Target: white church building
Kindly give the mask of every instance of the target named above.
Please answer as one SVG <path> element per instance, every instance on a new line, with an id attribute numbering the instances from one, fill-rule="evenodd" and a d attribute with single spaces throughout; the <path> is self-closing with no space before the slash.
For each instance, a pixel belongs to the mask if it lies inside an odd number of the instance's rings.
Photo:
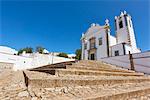
<path id="1" fill-rule="evenodd" d="M 116 56 L 125 55 L 129 53 L 129 51 L 132 53 L 137 53 L 141 52 L 140 49 L 137 48 L 134 31 L 132 20 L 131 16 L 124 11 L 125 12 L 121 12 L 120 16 L 115 16 L 115 29 L 116 35 L 115 37 L 110 34 L 110 30 L 109 21 L 107 18 L 105 21 L 105 25 L 101 26 L 98 24 L 93 23 L 85 33 L 81 35 L 83 36 L 81 38 L 82 44 L 82 59 L 87 60 L 98 60 L 102 58 L 113 56 Z"/>

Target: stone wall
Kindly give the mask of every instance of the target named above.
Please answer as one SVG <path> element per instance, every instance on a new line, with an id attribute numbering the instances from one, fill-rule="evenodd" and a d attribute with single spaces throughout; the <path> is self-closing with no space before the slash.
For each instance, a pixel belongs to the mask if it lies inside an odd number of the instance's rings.
<path id="1" fill-rule="evenodd" d="M 13 64 L 13 70 L 21 70 L 34 68 L 46 65 L 53 64 L 57 63 L 70 61 L 74 61 L 76 59 L 71 59 L 60 57 L 50 55 L 42 54 L 34 54 L 31 56 L 25 57 L 27 56 L 22 56 L 14 55 L 5 53 L 1 53 L 0 51 L 0 62 L 11 63 Z"/>
<path id="2" fill-rule="evenodd" d="M 14 65 L 13 63 L 0 62 L 0 69 L 12 69 Z"/>

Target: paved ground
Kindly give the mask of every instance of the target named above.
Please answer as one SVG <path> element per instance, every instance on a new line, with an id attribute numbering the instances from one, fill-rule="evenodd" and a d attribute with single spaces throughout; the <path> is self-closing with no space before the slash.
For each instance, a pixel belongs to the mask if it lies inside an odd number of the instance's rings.
<path id="1" fill-rule="evenodd" d="M 142 86 L 150 86 L 150 83 L 144 83 L 140 84 L 124 84 L 109 86 L 105 85 L 107 86 L 98 85 L 100 86 L 83 86 L 71 87 L 51 88 L 33 89 L 32 88 L 32 93 L 33 91 L 35 95 L 39 98 L 43 98 L 45 100 L 51 99 L 53 100 L 57 100 L 61 98 L 69 100 L 70 98 L 76 100 L 91 98 L 96 97 L 102 96 L 106 96 L 112 94 L 114 94 L 122 92 L 127 92 L 128 90 L 135 89 L 135 90 L 141 87 Z M 142 96 L 129 98 L 129 100 L 131 99 L 132 100 L 136 100 L 134 99 L 141 100 L 150 100 L 150 95 L 144 95 Z M 136 88 L 131 88 L 134 87 Z"/>
<path id="2" fill-rule="evenodd" d="M 83 74 L 70 74 L 72 73 L 67 74 L 65 73 L 61 75 L 51 75 L 47 73 L 42 72 L 28 71 L 24 71 L 28 77 L 29 79 L 29 85 L 30 86 L 26 87 L 23 73 L 22 71 L 16 71 L 16 72 L 9 70 L 1 70 L 0 68 L 0 100 L 83 100 L 87 99 L 94 100 L 97 98 L 99 98 L 98 100 L 102 97 L 104 98 L 101 100 L 120 100 L 119 97 L 122 100 L 150 100 L 150 80 L 149 82 L 150 77 L 140 76 L 124 76 L 118 75 L 120 76 L 106 75 L 105 74 L 98 76 L 100 75 L 95 75 L 95 73 L 89 74 L 91 75 Z M 76 63 L 72 65 L 71 66 L 75 68 L 78 67 L 101 68 L 110 69 L 122 69 L 111 65 L 100 63 L 102 62 L 84 61 L 79 62 L 81 63 Z M 93 80 L 97 80 L 94 82 L 99 84 L 85 84 L 87 85 L 79 84 L 73 85 L 73 83 L 86 83 L 90 81 L 93 83 L 93 81 Z M 102 83 L 98 80 L 106 81 L 106 82 L 101 84 Z M 36 80 L 34 84 L 32 84 L 32 80 Z M 59 80 L 58 84 L 62 84 L 63 85 L 58 85 L 56 80 Z M 79 70 L 75 72 L 76 73 L 80 72 L 79 71 Z M 122 82 L 118 83 L 120 79 Z M 111 71 L 110 71 L 110 73 L 115 73 Z M 132 74 L 132 71 L 128 72 Z M 35 83 L 39 83 L 36 86 Z M 69 70 L 74 70 L 70 68 Z M 88 73 L 89 71 L 85 69 Z M 41 83 L 38 81 L 40 79 Z M 49 80 L 54 80 L 52 81 L 47 81 Z M 115 80 L 114 84 L 113 81 L 113 80 Z M 107 82 L 108 80 L 109 80 L 111 81 Z M 127 69 L 125 72 L 128 71 Z M 73 69 L 76 70 L 78 69 Z M 60 81 L 63 80 L 65 81 Z M 70 80 L 72 81 L 67 81 Z M 53 85 L 55 86 L 50 86 Z M 57 87 L 60 86 L 62 87 Z"/>
<path id="3" fill-rule="evenodd" d="M 24 79 L 23 75 L 21 71 L 14 72 L 9 70 L 5 70 L 1 72 L 0 75 L 0 100 L 13 100 L 15 99 L 20 100 L 24 99 L 25 100 L 30 100 L 31 96 L 30 98 L 28 91 L 27 93 L 27 89 L 24 83 Z"/>
<path id="4" fill-rule="evenodd" d="M 28 90 L 26 87 L 24 83 L 24 79 L 23 75 L 21 71 L 13 72 L 14 71 L 5 70 L 0 73 L 0 100 L 65 100 L 75 99 L 78 100 L 88 98 L 90 97 L 103 96 L 119 92 L 124 92 L 133 89 L 138 89 L 142 87 L 150 87 L 150 82 L 146 82 L 139 84 L 135 83 L 121 84 L 110 86 L 106 85 L 90 86 L 83 86 L 69 87 L 65 87 L 47 88 L 32 88 L 28 87 Z M 128 100 L 150 100 L 150 94 L 146 95 L 145 95 L 138 97 L 133 97 Z M 43 73 L 39 73 L 39 75 L 41 74 Z M 132 88 L 133 87 L 135 88 Z"/>

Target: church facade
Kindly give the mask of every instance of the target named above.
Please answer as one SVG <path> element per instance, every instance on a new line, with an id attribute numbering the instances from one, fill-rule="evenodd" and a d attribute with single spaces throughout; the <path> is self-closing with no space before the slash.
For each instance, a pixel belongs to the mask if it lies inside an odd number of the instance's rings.
<path id="1" fill-rule="evenodd" d="M 101 26 L 98 24 L 93 23 L 86 32 L 82 34 L 81 40 L 82 44 L 82 59 L 87 60 L 96 60 L 107 57 L 124 55 L 128 54 L 130 50 L 130 53 L 137 53 L 141 52 L 140 49 L 137 48 L 136 42 L 133 25 L 131 18 L 131 16 L 124 11 L 125 12 L 120 12 L 122 13 L 118 16 L 115 16 L 115 28 L 116 36 L 112 36 L 110 33 L 110 28 L 109 21 L 107 18 L 105 21 L 105 25 Z"/>

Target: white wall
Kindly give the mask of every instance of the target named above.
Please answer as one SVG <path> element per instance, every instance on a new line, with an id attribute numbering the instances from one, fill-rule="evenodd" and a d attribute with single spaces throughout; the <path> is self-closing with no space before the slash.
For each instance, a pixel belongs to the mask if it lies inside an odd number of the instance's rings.
<path id="1" fill-rule="evenodd" d="M 32 58 L 30 57 L 26 57 L 14 55 L 5 53 L 0 53 L 0 62 L 7 63 L 13 63 L 14 65 L 13 69 L 16 70 L 14 69 L 18 69 L 27 68 L 31 66 Z"/>
<path id="2" fill-rule="evenodd" d="M 139 53 L 133 54 L 133 58 L 137 58 L 133 60 L 134 62 L 135 70 L 139 72 L 144 72 L 142 73 L 150 74 L 150 51 L 142 53 Z M 125 55 L 123 56 L 119 56 L 104 58 L 99 61 L 103 61 L 107 63 L 119 66 L 125 68 L 130 69 L 130 66 L 129 55 Z M 140 57 L 142 58 L 139 58 Z"/>
<path id="3" fill-rule="evenodd" d="M 110 35 L 109 38 L 109 46 L 117 45 L 116 44 L 116 37 Z"/>
<path id="4" fill-rule="evenodd" d="M 107 46 L 106 33 L 104 28 L 102 31 L 101 29 L 101 31 L 97 37 L 96 39 L 97 39 L 96 43 L 97 47 L 97 59 L 101 59 L 101 58 L 109 56 L 107 54 Z M 99 45 L 99 38 L 101 38 L 102 36 L 102 45 Z"/>
<path id="5" fill-rule="evenodd" d="M 4 46 L 0 46 L 0 52 L 12 54 L 17 54 L 19 52 L 17 51 L 16 50 L 9 47 Z"/>
<path id="6" fill-rule="evenodd" d="M 131 54 L 132 53 L 140 53 L 140 50 L 134 48 L 130 48 L 132 47 L 126 44 L 124 44 L 124 49 L 123 48 L 123 44 L 121 43 L 110 47 L 111 53 L 112 55 L 110 56 L 115 56 L 115 51 L 119 50 L 117 51 L 119 51 L 119 55 L 124 55 L 124 50 L 125 48 L 125 54 L 129 54 L 129 50 Z"/>
<path id="7" fill-rule="evenodd" d="M 124 16 L 123 12 L 122 15 L 118 16 L 116 19 L 116 24 L 117 28 L 116 32 L 117 38 L 118 41 L 116 42 L 120 43 L 124 42 L 129 43 L 128 40 L 128 36 L 130 38 L 130 42 L 132 47 L 135 48 L 137 48 L 136 43 L 135 35 L 134 30 L 133 24 L 131 18 L 131 17 L 128 13 L 127 15 L 125 14 L 127 16 L 125 16 Z M 120 29 L 119 26 L 119 21 L 122 20 L 123 24 L 123 28 Z M 126 27 L 125 21 L 125 17 L 128 19 L 127 20 L 127 25 Z M 137 53 L 135 50 L 134 53 Z"/>
<path id="8" fill-rule="evenodd" d="M 109 35 L 109 56 L 112 56 L 112 46 L 116 45 L 116 37 Z"/>
<path id="9" fill-rule="evenodd" d="M 125 53 L 128 54 L 129 54 L 129 52 L 130 50 L 130 53 L 134 53 L 132 49 L 129 45 L 125 45 Z"/>
<path id="10" fill-rule="evenodd" d="M 87 48 L 88 49 L 84 50 L 84 41 L 82 41 L 82 59 L 85 58 L 83 59 L 88 60 L 88 51 L 90 48 L 90 41 L 89 43 L 90 38 L 95 37 L 96 42 L 96 46 L 97 50 L 95 51 L 97 51 L 95 57 L 96 55 L 96 59 L 99 59 L 103 57 L 107 57 L 107 52 L 104 51 L 107 51 L 107 46 L 106 41 L 107 43 L 106 38 L 105 25 L 103 26 L 95 25 L 97 26 L 91 26 L 88 30 L 84 35 L 83 38 L 87 40 L 86 44 L 87 42 Z M 99 38 L 101 38 L 102 36 L 102 45 L 99 45 Z M 86 57 L 83 57 L 84 56 Z"/>
<path id="11" fill-rule="evenodd" d="M 115 56 L 115 51 L 119 51 L 119 55 L 124 55 L 123 44 L 121 43 L 122 44 L 118 44 L 111 47 L 112 56 Z"/>
<path id="12" fill-rule="evenodd" d="M 36 54 L 33 58 L 32 62 L 32 66 L 35 67 L 39 66 L 38 67 L 45 65 L 57 63 L 68 61 L 73 61 L 76 59 L 70 59 L 56 56 L 48 55 L 40 54 Z"/>
<path id="13" fill-rule="evenodd" d="M 117 30 L 116 31 L 116 38 L 110 35 L 110 32 L 108 32 L 109 44 L 109 56 L 115 56 L 114 51 L 118 50 L 119 51 L 119 55 L 124 55 L 124 52 L 122 43 L 129 43 L 129 40 L 130 38 L 131 46 L 132 47 L 125 45 L 125 54 L 128 54 L 129 51 L 131 51 L 131 53 L 138 53 L 141 51 L 137 49 L 135 37 L 134 30 L 131 18 L 131 16 L 125 12 L 123 13 L 121 13 L 120 16 L 116 17 L 115 18 Z M 84 39 L 83 38 L 87 40 L 87 48 L 88 49 L 84 50 L 84 44 L 82 40 L 82 60 L 83 58 L 88 61 L 88 56 L 89 44 L 89 39 L 93 37 L 97 38 L 96 39 L 96 46 L 97 50 L 96 51 L 97 57 L 95 58 L 100 59 L 108 56 L 107 53 L 106 34 L 105 29 L 107 25 L 109 25 L 108 21 L 104 21 L 106 22 L 108 22 L 104 24 L 106 25 L 101 26 L 96 24 L 92 24 L 90 28 L 82 35 L 82 39 Z M 103 44 L 99 46 L 98 40 L 101 36 L 103 40 Z M 122 19 L 123 28 L 119 28 L 119 23 Z M 127 24 L 126 26 L 125 17 L 127 20 Z"/>
<path id="14" fill-rule="evenodd" d="M 128 18 L 127 16 L 128 27 L 127 27 L 130 34 L 129 33 L 130 36 L 131 44 L 133 48 L 137 48 L 135 36 L 133 24 L 131 18 L 131 16 L 129 16 Z M 131 23 L 131 27 L 130 25 Z M 135 53 L 137 53 L 136 51 Z"/>
<path id="15" fill-rule="evenodd" d="M 121 15 L 117 17 L 116 21 L 117 31 L 116 29 L 117 43 L 119 44 L 123 42 L 129 43 L 128 42 L 128 34 L 127 29 L 125 23 L 125 19 L 123 15 L 121 17 Z M 119 26 L 119 21 L 121 20 L 122 20 L 123 24 L 123 28 L 120 29 Z M 122 18 L 119 18 L 120 17 Z M 120 20 L 119 20 L 119 19 L 120 19 Z"/>
<path id="16" fill-rule="evenodd" d="M 4 53 L 0 53 L 0 62 L 5 63 L 13 63 L 14 65 L 13 69 L 16 70 L 20 70 L 33 68 L 38 67 L 45 65 L 51 64 L 54 63 L 52 64 L 56 63 L 70 61 L 74 61 L 74 59 L 71 59 L 60 57 L 50 55 L 40 54 L 35 54 L 30 57 L 21 56 L 15 55 Z"/>

